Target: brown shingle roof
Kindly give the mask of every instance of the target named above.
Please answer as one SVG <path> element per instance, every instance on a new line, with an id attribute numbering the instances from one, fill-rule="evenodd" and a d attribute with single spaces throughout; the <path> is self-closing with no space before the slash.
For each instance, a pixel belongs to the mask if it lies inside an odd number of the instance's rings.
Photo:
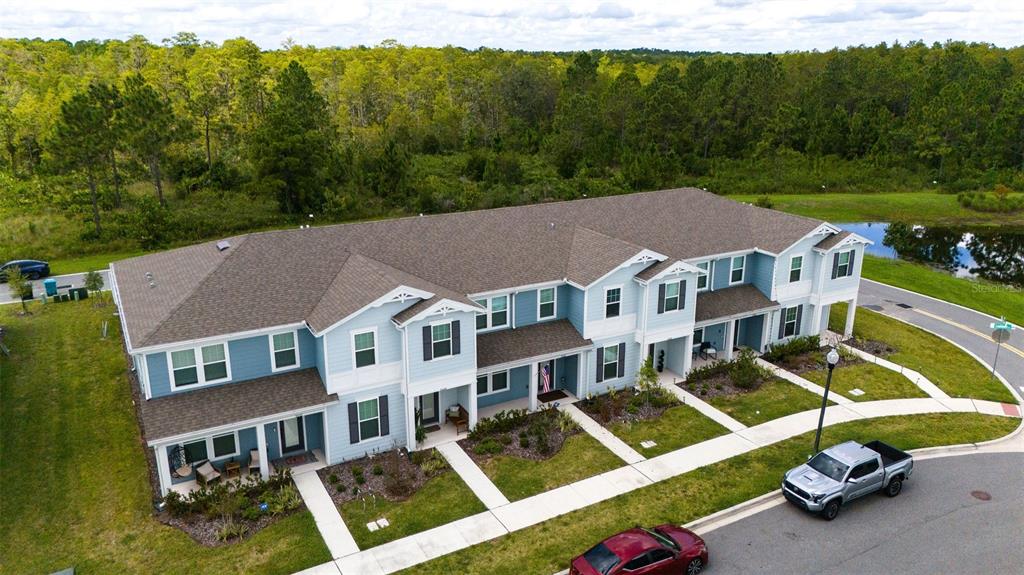
<path id="1" fill-rule="evenodd" d="M 775 308 L 780 304 L 772 301 L 753 285 L 746 284 L 744 285 L 707 292 L 701 292 L 696 299 L 695 322 L 701 322 L 713 319 L 732 316 L 743 313 Z"/>
<path id="2" fill-rule="evenodd" d="M 558 320 L 525 326 L 521 328 L 504 330 L 483 334 L 477 336 L 477 367 L 482 369 L 487 367 L 539 356 L 588 347 L 592 345 L 591 341 L 583 338 L 568 320 Z"/>
<path id="3" fill-rule="evenodd" d="M 337 395 L 327 394 L 316 370 L 311 368 L 246 381 L 241 384 L 225 384 L 143 401 L 140 406 L 144 436 L 148 442 L 220 426 L 337 401 Z"/>
<path id="4" fill-rule="evenodd" d="M 117 284 L 132 346 L 142 347 L 307 321 L 318 326 L 330 325 L 363 306 L 372 291 L 378 298 L 393 281 L 419 281 L 441 297 L 462 297 L 471 294 L 569 278 L 582 284 L 596 279 L 644 248 L 681 260 L 755 248 L 777 254 L 817 228 L 821 221 L 750 206 L 695 189 L 689 188 L 495 209 L 252 234 L 232 239 L 232 249 L 218 253 L 213 242 L 114 263 Z M 144 273 L 153 271 L 158 288 L 150 289 Z M 348 261 L 356 254 L 375 263 Z"/>
<path id="5" fill-rule="evenodd" d="M 841 231 L 841 232 L 828 236 L 816 244 L 815 248 L 823 251 L 827 251 L 852 234 L 848 231 Z"/>

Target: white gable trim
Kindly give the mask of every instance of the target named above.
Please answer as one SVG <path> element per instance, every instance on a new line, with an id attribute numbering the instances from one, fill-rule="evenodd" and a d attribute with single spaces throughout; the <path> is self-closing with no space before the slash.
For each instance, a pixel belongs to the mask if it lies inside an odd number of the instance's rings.
<path id="1" fill-rule="evenodd" d="M 788 246 L 779 253 L 782 254 L 786 252 L 804 240 L 811 237 L 819 235 L 827 235 L 840 233 L 842 230 L 836 226 L 823 221 L 822 223 L 813 230 L 800 238 Z"/>
<path id="2" fill-rule="evenodd" d="M 824 254 L 852 245 L 856 244 L 873 245 L 874 242 L 854 233 L 852 233 L 827 250 L 815 247 L 814 250 Z"/>
<path id="3" fill-rule="evenodd" d="M 466 304 L 445 298 L 441 299 L 401 323 L 395 322 L 396 326 L 403 327 L 413 322 L 421 320 L 434 315 L 446 316 L 451 313 L 460 312 L 469 312 L 476 313 L 484 309 L 478 306 Z"/>
<path id="4" fill-rule="evenodd" d="M 637 264 L 649 264 L 666 260 L 669 257 L 649 249 L 643 249 L 635 255 L 621 263 L 620 264 L 586 286 L 580 289 L 585 289 L 595 285 L 607 278 L 619 270 L 624 269 Z M 578 285 L 572 282 L 567 282 L 573 285 Z"/>
<path id="5" fill-rule="evenodd" d="M 670 276 L 676 276 L 683 273 L 689 273 L 698 274 L 705 273 L 694 265 L 678 259 L 677 261 L 648 280 L 637 280 L 642 284 L 649 283 Z"/>
<path id="6" fill-rule="evenodd" d="M 404 285 L 400 285 L 373 301 L 345 317 L 329 327 L 318 333 L 309 327 L 314 336 L 319 336 L 327 333 L 369 309 L 376 308 L 391 303 L 403 303 L 410 300 L 417 299 L 428 299 L 435 295 L 430 292 L 410 287 Z"/>

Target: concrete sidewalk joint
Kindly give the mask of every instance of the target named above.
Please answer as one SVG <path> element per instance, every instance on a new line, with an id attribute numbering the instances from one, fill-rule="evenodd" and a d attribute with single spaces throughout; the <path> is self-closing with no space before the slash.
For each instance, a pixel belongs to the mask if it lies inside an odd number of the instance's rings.
<path id="1" fill-rule="evenodd" d="M 314 470 L 293 475 L 293 480 L 307 507 L 313 516 L 317 527 L 333 558 L 341 557 L 359 552 L 357 544 L 342 519 L 338 510 L 323 484 L 318 474 Z"/>
<path id="2" fill-rule="evenodd" d="M 456 441 L 437 446 L 436 448 L 475 495 L 488 509 L 492 509 L 509 504 L 509 500 L 494 484 L 490 479 L 458 444 Z"/>
<path id="3" fill-rule="evenodd" d="M 775 375 L 806 390 L 810 391 L 820 396 L 824 396 L 825 391 L 824 388 L 802 377 L 762 359 L 757 357 L 756 361 L 758 365 L 770 371 Z M 840 394 L 830 390 L 829 394 L 829 398 L 837 404 L 842 405 L 846 405 L 854 403 L 853 401 Z"/>
<path id="4" fill-rule="evenodd" d="M 702 414 L 718 423 L 733 432 L 739 431 L 748 428 L 746 426 L 725 413 L 678 386 L 669 382 L 661 381 L 661 385 L 675 395 L 683 403 L 692 407 Z"/>
<path id="5" fill-rule="evenodd" d="M 635 450 L 603 426 L 574 405 L 561 405 L 557 408 L 569 415 L 575 421 L 579 424 L 581 428 L 622 460 L 628 464 L 633 464 L 646 460 L 644 456 Z"/>

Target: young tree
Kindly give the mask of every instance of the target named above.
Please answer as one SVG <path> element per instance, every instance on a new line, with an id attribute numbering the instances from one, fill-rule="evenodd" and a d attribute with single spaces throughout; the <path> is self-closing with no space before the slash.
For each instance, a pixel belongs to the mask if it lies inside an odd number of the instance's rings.
<path id="1" fill-rule="evenodd" d="M 162 185 L 161 163 L 169 146 L 174 143 L 187 140 L 190 135 L 187 126 L 176 117 L 170 102 L 147 83 L 141 74 L 135 74 L 125 80 L 123 103 L 118 115 L 118 127 L 122 132 L 128 147 L 136 157 L 148 166 L 159 203 L 165 204 Z"/>
<path id="2" fill-rule="evenodd" d="M 95 293 L 100 293 L 104 286 L 104 282 L 102 276 L 98 271 L 92 270 L 87 273 L 84 282 L 84 287 L 89 291 Z"/>
<path id="3" fill-rule="evenodd" d="M 31 284 L 27 278 L 22 272 L 18 266 L 13 266 L 4 272 L 10 293 L 12 297 L 20 299 L 25 313 L 28 313 L 27 305 L 25 298 L 32 295 L 32 288 Z"/>
<path id="4" fill-rule="evenodd" d="M 110 118 L 106 110 L 96 95 L 100 88 L 92 86 L 85 91 L 78 93 L 61 105 L 60 117 L 50 145 L 55 162 L 65 170 L 84 174 L 89 188 L 96 236 L 101 234 L 100 215 L 96 175 L 106 163 L 108 155 L 107 128 Z"/>

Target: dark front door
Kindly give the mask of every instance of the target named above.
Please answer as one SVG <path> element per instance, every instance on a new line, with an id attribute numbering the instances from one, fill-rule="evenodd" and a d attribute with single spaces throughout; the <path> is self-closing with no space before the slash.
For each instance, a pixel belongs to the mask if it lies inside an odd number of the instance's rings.
<path id="1" fill-rule="evenodd" d="M 279 422 L 279 430 L 282 454 L 298 451 L 305 451 L 303 422 L 303 418 L 301 416 L 284 420 Z"/>
<path id="2" fill-rule="evenodd" d="M 439 400 L 439 393 L 436 392 L 419 396 L 421 420 L 421 425 L 437 424 L 439 420 L 438 404 Z"/>

